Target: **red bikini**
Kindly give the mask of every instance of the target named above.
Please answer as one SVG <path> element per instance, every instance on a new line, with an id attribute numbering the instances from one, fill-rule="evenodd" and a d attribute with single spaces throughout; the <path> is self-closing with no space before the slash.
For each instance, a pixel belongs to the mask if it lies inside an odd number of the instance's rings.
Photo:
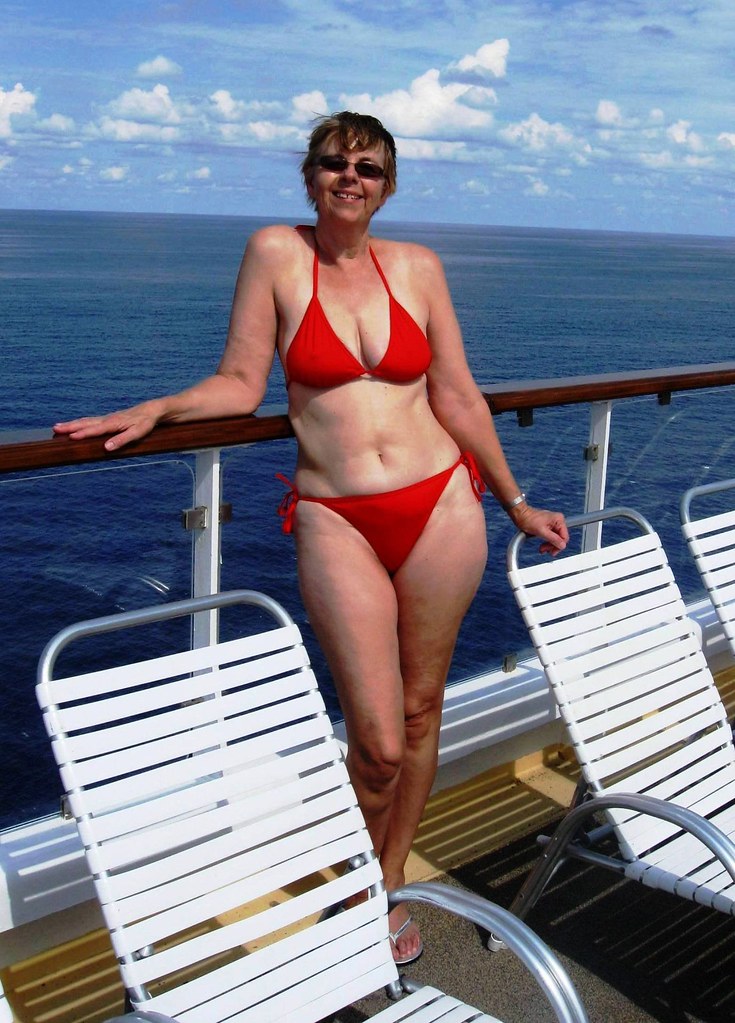
<path id="1" fill-rule="evenodd" d="M 288 384 L 295 382 L 316 388 L 336 387 L 367 375 L 397 383 L 406 383 L 417 379 L 429 370 L 431 351 L 426 337 L 410 315 L 394 298 L 374 252 L 370 248 L 370 254 L 388 294 L 390 314 L 390 336 L 385 354 L 375 368 L 366 367 L 349 351 L 330 325 L 318 298 L 318 254 L 315 248 L 313 268 L 313 293 L 305 314 L 285 356 L 285 368 Z M 290 489 L 281 502 L 278 510 L 283 520 L 283 532 L 292 533 L 298 501 L 321 504 L 339 514 L 364 536 L 388 572 L 393 575 L 402 565 L 415 545 L 450 479 L 459 465 L 467 467 L 474 494 L 479 502 L 485 488 L 472 455 L 465 451 L 452 466 L 431 477 L 389 492 L 351 496 L 325 497 L 303 496 L 285 476 L 276 474 Z"/>
<path id="2" fill-rule="evenodd" d="M 392 491 L 374 494 L 325 498 L 302 496 L 283 474 L 276 475 L 291 488 L 282 500 L 278 510 L 283 520 L 283 533 L 291 533 L 297 505 L 299 501 L 321 504 L 338 513 L 363 535 L 389 573 L 394 574 L 407 558 L 421 534 L 445 488 L 457 467 L 462 464 L 467 468 L 476 498 L 480 501 L 485 488 L 472 454 L 465 451 L 452 466 L 431 477 Z"/>
<path id="3" fill-rule="evenodd" d="M 385 354 L 375 367 L 366 367 L 351 353 L 330 325 L 318 297 L 318 255 L 315 248 L 313 267 L 313 287 L 312 296 L 301 323 L 286 353 L 285 367 L 288 384 L 296 382 L 315 388 L 335 387 L 367 375 L 397 383 L 409 382 L 417 379 L 428 370 L 431 360 L 431 351 L 426 337 L 410 315 L 394 298 L 372 248 L 370 254 L 388 294 L 390 317 L 390 336 Z"/>

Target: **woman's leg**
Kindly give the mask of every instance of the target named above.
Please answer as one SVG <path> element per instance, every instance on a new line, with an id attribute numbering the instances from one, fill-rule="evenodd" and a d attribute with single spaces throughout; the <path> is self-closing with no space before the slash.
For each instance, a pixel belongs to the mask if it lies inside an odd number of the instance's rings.
<path id="1" fill-rule="evenodd" d="M 487 558 L 487 546 L 484 514 L 471 489 L 464 468 L 460 467 L 455 473 L 410 556 L 393 579 L 398 605 L 398 628 L 405 722 L 405 755 L 393 797 L 386 835 L 381 850 L 381 863 L 387 888 L 391 890 L 404 882 L 404 867 L 434 780 L 445 685 L 460 625 L 481 581 Z M 411 954 L 420 942 L 415 927 L 405 931 L 405 946 L 399 949 L 402 955 Z M 406 919 L 407 910 L 401 907 L 393 911 L 391 922 L 393 931 Z"/>
<path id="2" fill-rule="evenodd" d="M 397 602 L 392 580 L 363 536 L 335 512 L 317 504 L 304 502 L 298 505 L 296 536 L 299 577 L 303 600 L 314 632 L 330 667 L 345 721 L 348 741 L 347 766 L 376 852 L 380 854 L 403 758 L 405 740 L 403 696 L 398 639 Z"/>
<path id="3" fill-rule="evenodd" d="M 347 765 L 376 851 L 380 857 L 388 890 L 403 882 L 405 863 L 433 780 L 444 686 L 459 626 L 480 581 L 486 560 L 485 520 L 463 467 L 457 468 L 409 558 L 392 580 L 363 537 L 336 513 L 317 504 L 301 502 L 298 511 L 297 540 L 300 584 L 307 613 L 331 669 L 345 719 L 348 738 Z M 408 928 L 398 941 L 399 956 L 413 955 L 420 941 L 416 928 Z M 406 919 L 406 911 L 400 907 L 390 915 L 393 932 Z"/>

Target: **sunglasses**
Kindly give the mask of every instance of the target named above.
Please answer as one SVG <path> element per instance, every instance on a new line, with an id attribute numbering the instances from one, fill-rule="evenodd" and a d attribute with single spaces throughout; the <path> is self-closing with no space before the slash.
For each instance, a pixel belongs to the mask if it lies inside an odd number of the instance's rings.
<path id="1" fill-rule="evenodd" d="M 334 154 L 336 155 L 325 155 L 321 156 L 315 161 L 318 166 L 328 171 L 336 173 L 341 173 L 345 171 L 348 166 L 353 166 L 359 177 L 369 179 L 377 180 L 385 177 L 385 172 L 383 168 L 376 164 L 365 160 L 360 160 L 352 164 L 342 155 Z"/>

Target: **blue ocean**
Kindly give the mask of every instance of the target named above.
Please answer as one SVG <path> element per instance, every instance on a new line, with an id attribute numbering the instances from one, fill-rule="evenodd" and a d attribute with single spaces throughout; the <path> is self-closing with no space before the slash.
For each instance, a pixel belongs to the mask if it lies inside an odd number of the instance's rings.
<path id="1" fill-rule="evenodd" d="M 110 410 L 188 385 L 214 370 L 225 338 L 234 283 L 246 239 L 264 221 L 248 218 L 0 210 L 0 297 L 2 341 L 0 431 L 45 428 L 60 419 Z M 474 374 L 479 383 L 620 372 L 730 360 L 735 352 L 735 239 L 449 225 L 398 224 L 376 218 L 374 233 L 432 246 L 444 262 Z M 66 623 L 189 595 L 192 536 L 181 527 L 180 511 L 192 505 L 192 458 L 183 456 L 0 478 L 5 525 L 0 542 L 3 585 L 0 591 L 0 747 L 6 768 L 0 776 L 14 781 L 0 801 L 0 827 L 52 811 L 58 800 L 58 788 L 33 694 L 37 658 L 49 638 Z M 693 595 L 698 587 L 678 534 L 678 498 L 689 485 L 735 475 L 735 402 L 726 389 L 675 395 L 667 406 L 650 397 L 619 402 L 614 412 L 608 504 L 630 504 L 645 513 L 661 532 L 685 594 Z M 282 600 L 302 626 L 333 715 L 339 714 L 325 666 L 305 620 L 296 582 L 293 542 L 282 534 L 275 510 L 284 490 L 274 473 L 291 474 L 296 459 L 293 441 L 279 441 L 224 453 L 225 498 L 234 509 L 223 540 L 222 586 L 260 588 Z M 590 409 L 581 406 L 535 412 L 533 426 L 521 428 L 512 414 L 500 415 L 495 422 L 517 478 L 534 503 L 578 513 L 583 507 Z M 504 514 L 486 498 L 490 561 L 485 579 L 460 635 L 449 681 L 471 676 L 530 646 L 504 580 L 504 551 L 513 530 Z M 283 407 L 285 395 L 281 368 L 275 367 L 264 402 Z"/>

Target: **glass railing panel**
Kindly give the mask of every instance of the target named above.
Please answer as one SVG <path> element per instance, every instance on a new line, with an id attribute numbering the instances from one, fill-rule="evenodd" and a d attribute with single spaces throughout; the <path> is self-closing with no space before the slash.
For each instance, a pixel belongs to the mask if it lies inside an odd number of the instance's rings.
<path id="1" fill-rule="evenodd" d="M 260 590 L 282 603 L 299 626 L 317 676 L 323 684 L 325 698 L 331 718 L 335 721 L 341 717 L 326 663 L 308 622 L 298 588 L 294 537 L 282 533 L 278 508 L 289 488 L 276 478 L 277 473 L 293 479 L 296 457 L 296 440 L 290 439 L 222 451 L 222 488 L 224 501 L 232 504 L 232 520 L 223 526 L 222 537 L 221 588 L 225 590 L 244 587 Z"/>
<path id="2" fill-rule="evenodd" d="M 586 469 L 584 454 L 589 432 L 589 405 L 571 406 L 534 410 L 532 426 L 519 426 L 516 414 L 506 413 L 495 418 L 495 426 L 516 480 L 532 504 L 570 514 L 581 512 L 584 508 Z M 508 584 L 506 573 L 506 549 L 515 532 L 512 522 L 490 495 L 485 496 L 489 552 L 488 564 L 483 581 L 463 624 L 449 682 L 499 667 L 506 655 L 526 656 L 532 652 L 527 631 Z"/>
<path id="3" fill-rule="evenodd" d="M 193 484 L 192 464 L 179 458 L 4 478 L 0 482 L 5 527 L 0 544 L 3 585 L 0 589 L 0 708 L 0 726 L 5 770 L 13 764 L 13 782 L 0 806 L 0 829 L 58 810 L 60 786 L 35 698 L 36 666 L 42 650 L 55 632 L 74 622 L 189 596 L 191 583 L 191 535 L 182 528 L 179 512 L 192 504 Z M 121 661 L 145 655 L 145 645 L 129 640 L 123 643 L 113 639 L 104 641 L 105 656 Z M 82 657 L 68 655 L 75 671 L 93 670 L 101 648 L 90 641 Z M 65 661 L 58 662 L 61 674 L 68 669 Z"/>
<path id="4" fill-rule="evenodd" d="M 725 388 L 674 394 L 670 404 L 660 404 L 653 395 L 613 403 L 610 437 L 611 441 L 604 506 L 630 506 L 642 513 L 660 535 L 685 602 L 690 603 L 704 597 L 704 591 L 680 531 L 679 499 L 690 486 L 735 477 L 735 437 L 732 432 L 732 395 Z M 514 433 L 500 417 L 498 427 L 515 473 L 533 502 L 561 508 L 568 516 L 584 511 L 587 464 L 583 457 L 589 428 L 590 409 L 589 405 L 556 409 L 535 411 L 533 428 Z M 527 633 L 508 591 L 501 558 L 492 559 L 487 573 L 497 575 L 494 585 L 484 590 L 498 599 L 496 618 L 500 641 L 522 658 L 532 652 Z M 706 507 L 710 513 L 726 509 L 727 495 L 711 496 Z M 482 589 L 471 615 L 482 614 Z M 604 527 L 611 542 L 618 536 L 612 524 Z M 571 548 L 578 549 L 582 531 L 574 532 Z M 509 535 L 507 529 L 498 538 L 504 545 Z M 584 424 L 575 419 L 581 413 Z"/>
<path id="5" fill-rule="evenodd" d="M 612 421 L 612 447 L 606 492 L 606 506 L 630 505 L 645 515 L 660 536 L 685 601 L 689 603 L 705 594 L 681 533 L 679 503 L 684 492 L 693 486 L 735 477 L 735 436 L 732 429 L 733 395 L 726 389 L 675 394 L 669 405 L 659 405 L 654 398 L 631 399 L 614 405 Z M 726 507 L 727 496 L 708 498 L 707 510 L 713 513 Z"/>

